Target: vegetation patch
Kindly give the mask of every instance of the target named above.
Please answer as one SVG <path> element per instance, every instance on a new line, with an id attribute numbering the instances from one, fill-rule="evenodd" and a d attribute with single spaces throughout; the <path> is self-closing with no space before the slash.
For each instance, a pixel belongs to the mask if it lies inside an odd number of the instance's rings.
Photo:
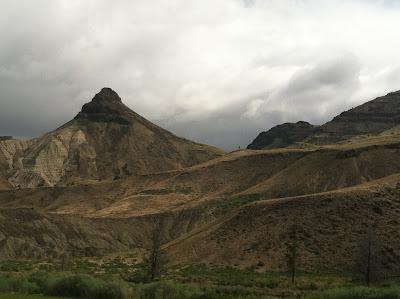
<path id="1" fill-rule="evenodd" d="M 92 276 L 79 274 L 81 275 L 72 275 L 55 278 L 50 280 L 47 287 L 43 292 L 47 295 L 64 296 L 78 298 L 101 299 L 123 299 L 132 297 L 132 289 L 128 284 L 121 281 L 106 281 L 92 277 Z"/>
<path id="2" fill-rule="evenodd" d="M 23 260 L 3 260 L 5 261 L 0 261 L 0 271 L 3 272 L 23 272 L 33 270 L 34 266 L 34 262 L 33 261 Z"/>
<path id="3" fill-rule="evenodd" d="M 264 199 L 262 194 L 256 193 L 254 194 L 249 194 L 225 198 L 218 200 L 214 200 L 207 203 L 205 205 L 208 210 L 211 210 L 218 214 L 223 214 L 235 208 L 254 202 Z"/>
<path id="4" fill-rule="evenodd" d="M 351 277 L 338 276 L 331 274 L 298 273 L 294 284 L 287 273 L 256 272 L 256 268 L 241 269 L 232 267 L 209 266 L 201 264 L 169 267 L 154 279 L 149 279 L 148 270 L 144 264 L 131 265 L 121 257 L 117 257 L 108 261 L 96 261 L 80 260 L 71 262 L 60 271 L 62 262 L 52 266 L 50 272 L 41 272 L 33 271 L 6 273 L 0 274 L 0 299 L 49 298 L 44 296 L 55 298 L 117 299 L 162 299 L 166 298 L 189 299 L 231 299 L 235 298 L 250 299 L 282 298 L 327 299 L 345 299 L 349 298 L 382 299 L 400 298 L 400 287 L 394 284 L 385 286 L 374 285 L 370 288 L 361 286 L 354 282 Z M 145 279 L 131 280 L 129 274 L 142 273 Z M 32 262 L 32 266 L 36 269 L 37 265 Z"/>
<path id="5" fill-rule="evenodd" d="M 0 294 L 0 299 L 66 299 L 68 298 L 59 297 L 55 297 L 51 296 L 51 297 L 40 295 L 21 294 L 15 293 L 8 293 L 4 294 Z"/>
<path id="6" fill-rule="evenodd" d="M 152 195 L 163 195 L 175 193 L 178 194 L 189 194 L 193 192 L 192 188 L 188 186 L 172 186 L 168 188 L 158 189 L 150 189 L 144 190 L 140 192 L 141 194 Z"/>
<path id="7" fill-rule="evenodd" d="M 304 299 L 396 299 L 400 298 L 400 288 L 392 286 L 393 287 L 377 288 L 378 287 L 373 288 L 361 287 L 341 288 L 328 290 L 321 292 L 305 296 Z"/>

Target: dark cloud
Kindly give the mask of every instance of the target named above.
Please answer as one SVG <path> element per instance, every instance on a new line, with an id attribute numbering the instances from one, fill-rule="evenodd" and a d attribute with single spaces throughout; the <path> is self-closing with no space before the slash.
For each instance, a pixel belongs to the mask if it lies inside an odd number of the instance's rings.
<path id="1" fill-rule="evenodd" d="M 277 124 L 282 122 L 283 118 L 280 112 L 274 111 L 268 112 L 249 118 L 243 116 L 246 110 L 246 106 L 232 107 L 220 112 L 214 114 L 204 119 L 198 120 L 176 121 L 172 120 L 168 121 L 162 121 L 161 124 L 165 127 L 179 135 L 184 136 L 193 140 L 199 140 L 205 143 L 210 144 L 227 149 L 233 149 L 244 148 L 262 131 Z"/>
<path id="2" fill-rule="evenodd" d="M 36 1 L 15 0 L 3 5 L 0 14 L 0 134 L 27 137 L 36 136 L 53 129 L 72 118 L 93 95 L 106 85 L 115 89 L 132 109 L 153 121 L 167 127 L 178 135 L 230 149 L 246 146 L 260 131 L 284 121 L 306 120 L 316 123 L 324 122 L 341 110 L 391 90 L 399 89 L 397 76 L 400 65 L 398 54 L 400 40 L 395 38 L 400 21 L 394 12 L 397 8 L 387 2 L 350 0 L 319 1 L 315 0 L 220 0 L 187 1 L 183 0 L 131 1 L 40 0 Z"/>
<path id="3" fill-rule="evenodd" d="M 348 108 L 349 104 L 348 102 L 356 91 L 360 88 L 360 74 L 361 66 L 357 58 L 353 55 L 343 54 L 344 55 L 327 61 L 322 61 L 312 67 L 306 67 L 294 73 L 288 83 L 279 93 L 275 95 L 273 100 L 286 111 L 293 118 L 319 124 Z"/>

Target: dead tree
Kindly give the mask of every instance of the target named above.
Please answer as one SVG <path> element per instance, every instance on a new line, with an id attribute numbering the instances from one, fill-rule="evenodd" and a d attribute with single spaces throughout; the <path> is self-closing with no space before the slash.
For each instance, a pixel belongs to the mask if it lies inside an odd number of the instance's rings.
<path id="1" fill-rule="evenodd" d="M 70 265 L 71 261 L 71 257 L 69 253 L 67 252 L 65 252 L 61 257 L 61 262 L 60 260 L 61 267 L 61 271 L 65 271 L 68 270 L 68 267 L 72 266 Z"/>
<path id="2" fill-rule="evenodd" d="M 361 241 L 360 251 L 357 263 L 357 273 L 361 274 L 366 285 L 369 286 L 372 282 L 376 282 L 379 278 L 381 273 L 380 252 L 380 243 L 378 239 L 372 226 L 369 224 L 365 237 Z"/>
<path id="3" fill-rule="evenodd" d="M 365 277 L 365 281 L 368 287 L 369 285 L 370 287 L 372 272 L 372 248 L 373 244 L 372 243 L 372 231 L 370 227 L 368 230 L 367 237 L 366 252 L 365 256 L 366 262 Z"/>
<path id="4" fill-rule="evenodd" d="M 166 262 L 166 258 L 164 253 L 161 247 L 162 243 L 162 223 L 161 219 L 156 219 L 154 222 L 153 229 L 150 242 L 149 254 L 145 261 L 147 266 L 148 274 L 150 280 L 153 281 L 159 279 L 161 276 L 163 268 Z"/>
<path id="5" fill-rule="evenodd" d="M 298 229 L 296 225 L 293 225 L 289 230 L 289 243 L 287 244 L 286 259 L 288 273 L 291 279 L 291 281 L 294 285 L 298 266 L 298 258 L 299 260 L 298 251 Z"/>

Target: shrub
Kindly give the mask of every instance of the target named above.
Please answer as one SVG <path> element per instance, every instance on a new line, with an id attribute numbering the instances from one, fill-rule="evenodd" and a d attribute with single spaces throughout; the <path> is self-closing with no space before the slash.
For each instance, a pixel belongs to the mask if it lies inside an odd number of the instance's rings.
<path id="1" fill-rule="evenodd" d="M 46 290 L 48 283 L 49 277 L 47 273 L 45 272 L 34 272 L 29 275 L 27 279 L 28 279 L 29 282 L 36 284 L 38 288 L 41 293 L 45 291 L 43 290 Z"/>
<path id="2" fill-rule="evenodd" d="M 97 299 L 126 299 L 132 297 L 132 291 L 126 283 L 120 282 L 108 282 L 85 275 L 72 275 L 57 278 L 49 282 L 46 292 L 47 295 L 58 296 L 64 296 L 80 298 Z"/>
<path id="3" fill-rule="evenodd" d="M 141 299 L 181 299 L 198 298 L 202 298 L 203 293 L 197 288 L 193 286 L 180 284 L 169 281 L 161 281 L 147 284 L 140 287 L 139 292 Z"/>
<path id="4" fill-rule="evenodd" d="M 132 298 L 132 289 L 125 283 L 119 281 L 116 281 L 112 282 L 104 282 L 100 284 L 95 288 L 90 291 L 89 298 L 92 299 L 123 299 Z"/>
<path id="5" fill-rule="evenodd" d="M 40 289 L 36 283 L 34 282 L 29 281 L 27 278 L 18 276 L 6 275 L 2 274 L 4 275 L 0 275 L 0 292 L 18 292 L 30 294 L 40 293 Z"/>
<path id="6" fill-rule="evenodd" d="M 149 280 L 148 273 L 144 270 L 140 270 L 133 273 L 130 273 L 123 276 L 123 279 L 126 281 L 137 284 L 140 284 L 149 282 Z"/>
<path id="7" fill-rule="evenodd" d="M 89 288 L 93 288 L 94 282 L 93 278 L 87 275 L 74 275 L 72 276 L 65 276 L 56 278 L 50 281 L 46 291 L 46 295 L 63 296 L 67 296 L 81 298 L 87 297 Z"/>

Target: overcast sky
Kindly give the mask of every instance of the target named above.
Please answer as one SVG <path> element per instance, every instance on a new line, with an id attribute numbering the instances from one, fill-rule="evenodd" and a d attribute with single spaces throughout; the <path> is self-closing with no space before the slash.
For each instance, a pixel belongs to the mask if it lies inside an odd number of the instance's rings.
<path id="1" fill-rule="evenodd" d="M 139 114 L 181 136 L 228 149 L 246 146 L 261 131 L 283 122 L 303 120 L 318 124 L 328 121 L 337 113 L 390 91 L 400 90 L 400 5 L 400 1 L 356 0 L 115 0 L 0 0 L 0 134 L 27 137 L 37 136 L 55 128 L 74 117 L 84 103 L 89 101 L 104 86 L 111 87 L 119 93 L 125 103 Z"/>

